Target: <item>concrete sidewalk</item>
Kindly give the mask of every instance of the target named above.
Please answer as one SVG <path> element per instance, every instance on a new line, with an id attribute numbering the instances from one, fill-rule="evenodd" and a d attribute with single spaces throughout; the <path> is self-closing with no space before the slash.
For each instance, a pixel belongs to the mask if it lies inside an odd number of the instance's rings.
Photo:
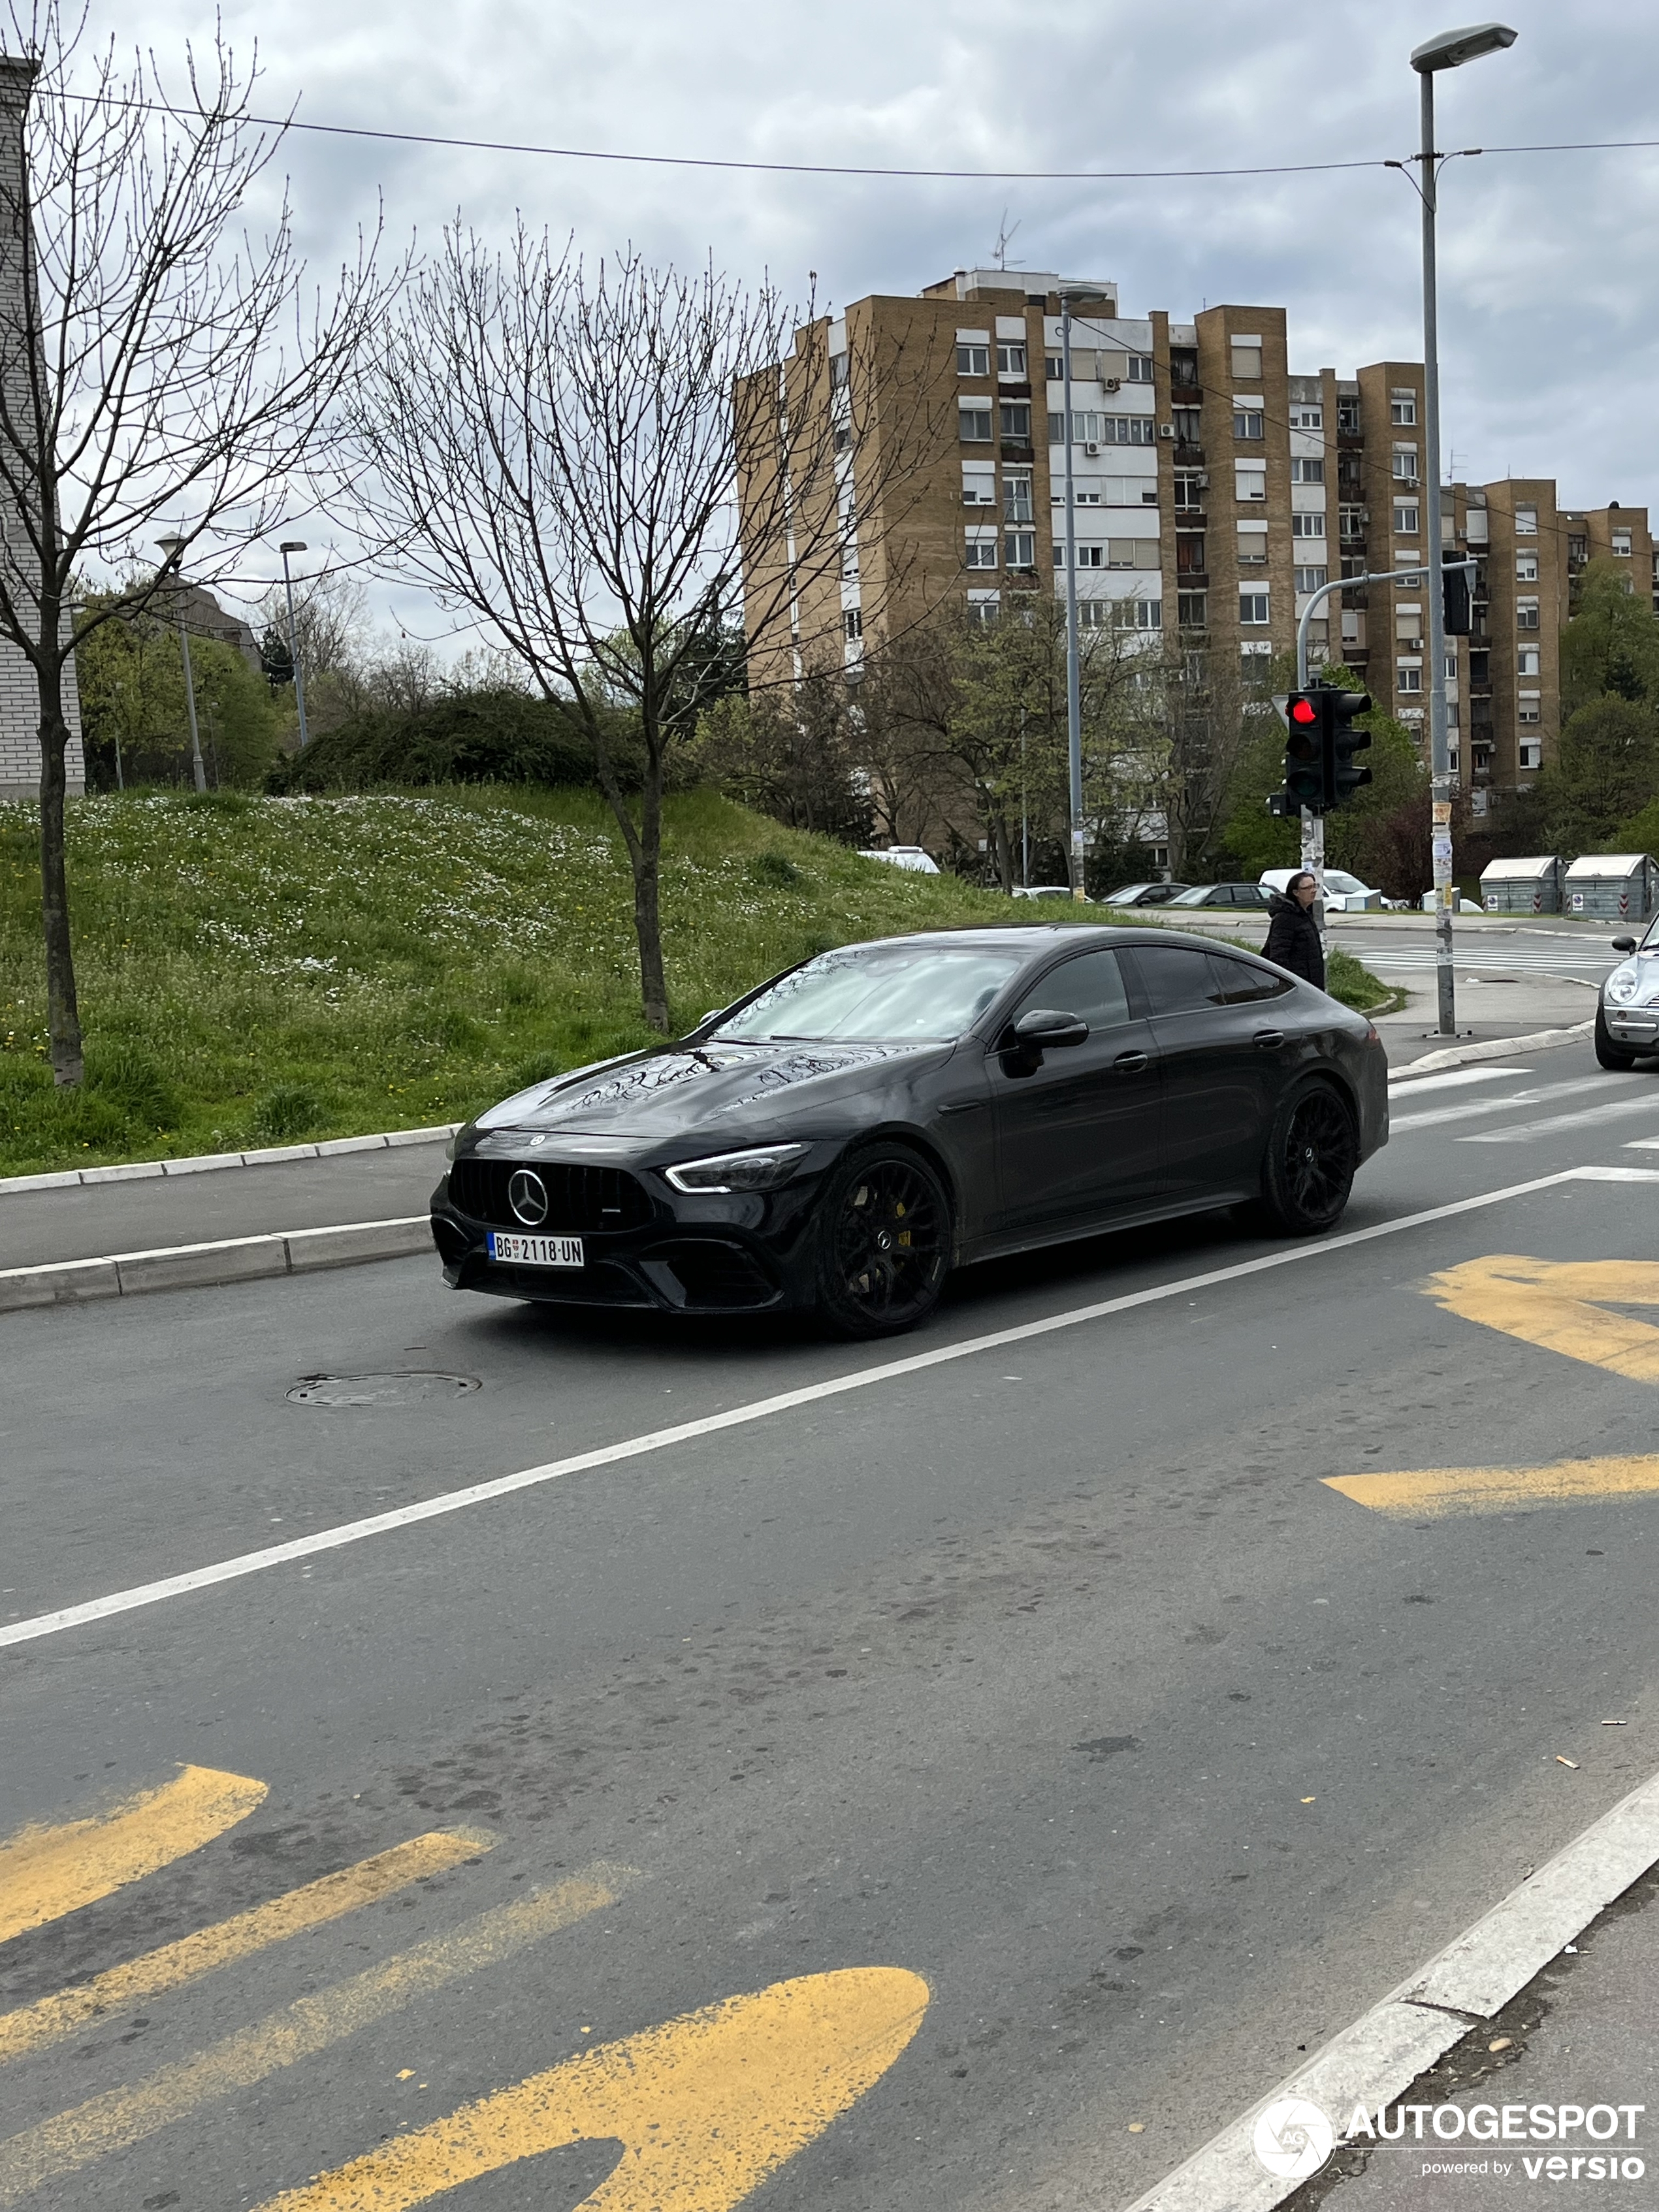
<path id="1" fill-rule="evenodd" d="M 1485 972 L 1460 961 L 1455 971 L 1456 1039 L 1437 1035 L 1437 995 L 1433 974 L 1415 977 L 1407 984 L 1406 1005 L 1397 1012 L 1373 1018 L 1386 1048 L 1391 1069 L 1406 1066 L 1454 1045 L 1492 1042 L 1572 1028 L 1593 1021 L 1598 999 L 1595 988 L 1541 976 L 1524 976 L 1505 982 L 1472 980 Z"/>
<path id="2" fill-rule="evenodd" d="M 445 1165 L 444 1139 L 387 1149 L 179 1176 L 0 1194 L 0 1270 L 286 1231 L 422 1214 Z"/>
<path id="3" fill-rule="evenodd" d="M 1457 2103 L 1467 2113 L 1474 2106 L 1642 2106 L 1632 2142 L 1626 2118 L 1618 2120 L 1618 2142 L 1594 2141 L 1580 2125 L 1566 2142 L 1414 2141 L 1408 2121 L 1407 2139 L 1370 2148 L 1362 2172 L 1337 2179 L 1328 2170 L 1285 2203 L 1287 2212 L 1456 2212 L 1535 2201 L 1538 2190 L 1565 2184 L 1573 2205 L 1650 2207 L 1659 2200 L 1659 1878 L 1650 1874 L 1610 1908 L 1495 2019 L 1470 2037 L 1400 2100 L 1403 2104 Z M 1616 2151 L 1621 2161 L 1639 2160 L 1645 2172 L 1616 2179 L 1590 2178 L 1586 2160 Z M 1547 2169 L 1529 2177 L 1523 2159 Z M 1565 2170 L 1547 2168 L 1553 2159 L 1565 2160 Z"/>

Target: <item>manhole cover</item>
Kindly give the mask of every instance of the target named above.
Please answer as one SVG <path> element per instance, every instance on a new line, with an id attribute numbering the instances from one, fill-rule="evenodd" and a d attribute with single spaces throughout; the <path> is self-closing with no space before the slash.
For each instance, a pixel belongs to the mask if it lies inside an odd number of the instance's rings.
<path id="1" fill-rule="evenodd" d="M 289 1402 L 338 1407 L 398 1405 L 450 1400 L 480 1389 L 480 1378 L 433 1371 L 405 1370 L 388 1373 L 309 1376 L 301 1378 L 285 1393 Z"/>

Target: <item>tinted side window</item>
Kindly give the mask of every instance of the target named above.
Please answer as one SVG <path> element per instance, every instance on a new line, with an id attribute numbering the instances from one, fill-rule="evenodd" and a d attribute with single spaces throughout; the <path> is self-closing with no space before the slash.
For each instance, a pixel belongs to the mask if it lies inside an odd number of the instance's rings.
<path id="1" fill-rule="evenodd" d="M 1127 1022 L 1129 1015 L 1125 984 L 1116 952 L 1101 950 L 1074 957 L 1045 975 L 1026 993 L 1015 1015 L 1039 1007 L 1073 1013 L 1087 1021 L 1092 1031 Z"/>
<path id="2" fill-rule="evenodd" d="M 1224 1005 L 1240 1005 L 1276 997 L 1294 988 L 1290 979 L 1224 955 L 1212 953 L 1207 956 L 1216 976 L 1218 999 Z"/>
<path id="3" fill-rule="evenodd" d="M 1218 1003 L 1218 988 L 1210 956 L 1201 949 L 1158 945 L 1135 949 L 1133 955 L 1151 1015 L 1174 1013 Z"/>

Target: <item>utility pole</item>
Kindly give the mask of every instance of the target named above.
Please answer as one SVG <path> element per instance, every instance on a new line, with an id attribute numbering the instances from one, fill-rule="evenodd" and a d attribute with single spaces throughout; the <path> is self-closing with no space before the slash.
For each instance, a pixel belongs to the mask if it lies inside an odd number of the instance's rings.
<path id="1" fill-rule="evenodd" d="M 207 787 L 204 763 L 200 746 L 189 639 L 182 590 L 179 600 L 179 629 L 191 739 L 194 787 L 198 793 L 204 793 Z M 167 565 L 177 566 L 184 539 L 173 535 L 157 541 Z"/>
<path id="2" fill-rule="evenodd" d="M 299 747 L 302 751 L 308 742 L 302 668 L 301 660 L 289 556 L 307 550 L 307 545 L 302 541 L 283 541 L 279 547 L 283 560 L 289 620 L 290 657 L 295 690 L 299 730 Z"/>
<path id="3" fill-rule="evenodd" d="M 1085 896 L 1080 718 L 1080 671 L 1076 560 L 1072 354 L 1072 295 L 1068 289 L 1061 291 L 1062 364 L 1065 452 L 1065 528 L 1066 630 L 1066 672 L 1070 836 L 1070 876 L 1073 901 L 1082 902 Z"/>
<path id="4" fill-rule="evenodd" d="M 1422 211 L 1422 283 L 1425 376 L 1425 562 L 1429 603 L 1429 623 L 1432 862 L 1436 906 L 1436 960 L 1438 1034 L 1449 1037 L 1456 1035 L 1452 917 L 1455 885 L 1452 843 L 1453 781 L 1450 765 L 1445 685 L 1436 229 L 1438 164 L 1435 146 L 1434 74 L 1513 45 L 1517 33 L 1501 23 L 1491 22 L 1439 35 L 1415 48 L 1409 58 L 1419 76 L 1421 132 L 1418 185 Z"/>

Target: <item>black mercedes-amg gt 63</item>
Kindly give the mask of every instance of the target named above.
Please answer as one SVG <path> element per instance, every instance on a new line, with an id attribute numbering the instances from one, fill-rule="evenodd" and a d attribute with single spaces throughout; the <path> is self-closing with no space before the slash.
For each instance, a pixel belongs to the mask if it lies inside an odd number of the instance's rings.
<path id="1" fill-rule="evenodd" d="M 1340 1218 L 1358 1166 L 1388 1139 L 1387 1062 L 1375 1028 L 1319 990 L 1250 954 L 1152 929 L 1042 926 L 933 933 L 850 945 L 807 960 L 703 1021 L 687 1038 L 541 1082 L 482 1114 L 458 1135 L 432 1203 L 432 1231 L 450 1284 L 516 1298 L 707 1316 L 814 1309 L 836 1332 L 862 1337 L 908 1328 L 929 1316 L 952 1266 L 1242 1201 L 1280 1232 L 1317 1234 Z"/>

